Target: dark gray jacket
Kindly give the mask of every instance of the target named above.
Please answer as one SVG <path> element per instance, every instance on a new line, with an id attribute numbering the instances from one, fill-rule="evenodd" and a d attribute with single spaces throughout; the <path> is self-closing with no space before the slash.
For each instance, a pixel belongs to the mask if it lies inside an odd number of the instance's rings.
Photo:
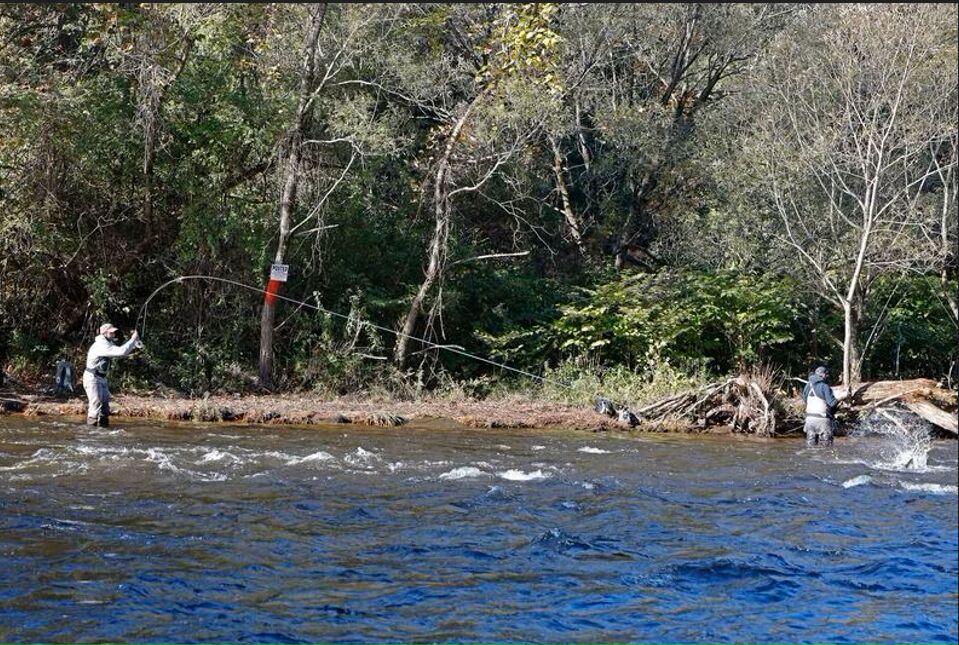
<path id="1" fill-rule="evenodd" d="M 824 380 L 822 377 L 814 373 L 809 376 L 808 382 L 804 388 L 803 393 L 803 399 L 805 403 L 808 399 L 810 391 L 813 388 L 816 396 L 824 400 L 828 408 L 828 418 L 833 418 L 835 410 L 838 405 L 838 401 L 833 393 L 832 389 Z"/>

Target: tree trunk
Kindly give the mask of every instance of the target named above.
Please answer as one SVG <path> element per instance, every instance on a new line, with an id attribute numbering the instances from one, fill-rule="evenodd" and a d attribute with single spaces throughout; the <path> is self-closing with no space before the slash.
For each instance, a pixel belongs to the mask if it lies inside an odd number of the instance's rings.
<path id="1" fill-rule="evenodd" d="M 955 277 L 956 232 L 951 230 L 956 220 L 955 206 L 959 183 L 957 176 L 956 164 L 959 159 L 958 154 L 959 140 L 954 131 L 948 144 L 951 149 L 951 154 L 945 168 L 937 162 L 937 174 L 942 183 L 939 234 L 939 246 L 940 280 L 943 294 L 948 306 L 948 311 L 955 326 L 959 327 L 959 299 L 949 279 Z"/>
<path id="2" fill-rule="evenodd" d="M 292 212 L 295 204 L 301 157 L 301 143 L 309 122 L 309 106 L 315 82 L 315 60 L 319 35 L 326 9 L 325 3 L 312 12 L 303 52 L 297 116 L 290 134 L 282 193 L 279 205 L 279 230 L 277 250 L 274 259 L 275 263 L 284 263 L 289 237 Z M 273 347 L 277 294 L 280 284 L 271 280 L 268 286 L 261 314 L 259 364 L 258 377 L 261 387 L 273 388 L 274 351 Z"/>
<path id="3" fill-rule="evenodd" d="M 143 186 L 142 190 L 144 222 L 147 228 L 144 238 L 147 241 L 154 239 L 154 170 L 156 154 L 156 143 L 160 121 L 160 112 L 163 105 L 166 91 L 180 77 L 189 59 L 194 42 L 192 32 L 186 32 L 181 39 L 182 47 L 178 57 L 176 68 L 171 71 L 168 78 L 164 78 L 163 69 L 156 58 L 164 44 L 149 40 L 147 59 L 138 76 L 140 110 L 142 114 L 144 141 L 142 171 L 143 175 Z"/>
<path id="4" fill-rule="evenodd" d="M 575 115 L 577 134 L 577 140 L 580 154 L 582 158 L 584 166 L 587 172 L 590 172 L 591 160 L 591 156 L 585 139 L 581 116 L 581 108 L 578 98 L 575 103 Z"/>
<path id="5" fill-rule="evenodd" d="M 641 248 L 642 258 L 638 257 L 633 253 L 636 240 L 642 236 L 643 227 L 648 227 L 651 215 L 649 211 L 648 204 L 651 191 L 655 189 L 658 183 L 655 169 L 645 174 L 639 186 L 635 186 L 634 180 L 629 179 L 629 192 L 630 198 L 628 214 L 622 226 L 613 251 L 615 258 L 615 268 L 619 271 L 623 270 L 628 264 L 649 269 L 654 267 L 648 260 L 656 261 L 645 245 Z"/>
<path id="6" fill-rule="evenodd" d="M 155 153 L 156 125 L 158 105 L 152 105 L 147 108 L 148 112 L 145 116 L 144 131 L 143 183 L 143 213 L 147 231 L 147 237 L 153 238 L 153 176 Z"/>
<path id="7" fill-rule="evenodd" d="M 843 384 L 848 387 L 850 392 L 861 380 L 861 358 L 858 337 L 861 310 L 859 304 L 855 302 L 844 302 L 843 306 L 844 320 L 843 361 Z"/>
<path id="8" fill-rule="evenodd" d="M 409 309 L 403 320 L 394 353 L 394 361 L 398 366 L 403 367 L 408 356 L 409 342 L 414 332 L 426 298 L 433 286 L 440 280 L 444 268 L 450 222 L 449 188 L 448 183 L 452 153 L 459 135 L 474 109 L 484 95 L 482 92 L 471 103 L 455 123 L 438 164 L 434 182 L 434 208 L 435 226 L 429 249 L 429 260 L 424 279 L 412 301 Z"/>
<path id="9" fill-rule="evenodd" d="M 423 280 L 404 319 L 394 355 L 396 364 L 402 367 L 406 360 L 410 341 L 427 295 L 441 275 L 449 229 L 448 212 L 448 205 L 436 206 L 436 219 L 434 232 L 430 246 L 428 266 Z"/>
<path id="10" fill-rule="evenodd" d="M 820 306 L 818 301 L 815 301 L 811 313 L 810 344 L 810 357 L 813 361 L 818 360 L 820 353 L 820 336 L 819 332 L 820 318 Z"/>
<path id="11" fill-rule="evenodd" d="M 289 238 L 291 215 L 295 200 L 300 161 L 300 148 L 301 138 L 297 131 L 292 138 L 285 171 L 286 175 L 279 207 L 280 219 L 278 242 L 274 263 L 283 263 Z M 271 280 L 268 286 L 261 314 L 259 365 L 259 384 L 270 389 L 273 385 L 273 369 L 274 359 L 273 344 L 275 315 L 277 298 L 276 294 L 279 290 L 279 284 Z"/>
<path id="12" fill-rule="evenodd" d="M 944 189 L 942 217 L 941 221 L 940 280 L 943 294 L 948 305 L 948 310 L 953 324 L 959 327 L 959 299 L 951 283 L 950 273 L 954 268 L 954 262 L 953 258 L 955 251 L 954 245 L 955 241 L 950 239 L 949 230 L 950 220 L 955 217 L 955 213 L 951 212 L 949 196 L 950 189 L 947 185 Z"/>
<path id="13" fill-rule="evenodd" d="M 569 232 L 575 243 L 580 253 L 585 255 L 585 249 L 582 232 L 582 225 L 573 208 L 564 176 L 564 160 L 555 137 L 547 135 L 553 154 L 553 169 L 557 187 L 561 197 L 562 211 L 566 221 Z"/>

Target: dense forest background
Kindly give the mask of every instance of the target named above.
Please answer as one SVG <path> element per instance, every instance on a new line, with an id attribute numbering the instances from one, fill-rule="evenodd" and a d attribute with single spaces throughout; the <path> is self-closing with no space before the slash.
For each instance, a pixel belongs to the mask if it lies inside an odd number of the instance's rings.
<path id="1" fill-rule="evenodd" d="M 274 261 L 291 267 L 279 294 L 345 315 L 338 317 L 219 282 L 192 280 L 161 290 L 150 303 L 143 331 L 146 350 L 122 366 L 122 384 L 162 384 L 195 393 L 262 386 L 344 393 L 383 390 L 404 395 L 446 388 L 477 396 L 529 382 L 493 366 L 423 345 L 410 337 L 426 338 L 566 382 L 670 385 L 760 366 L 802 377 L 814 363 L 826 363 L 847 382 L 868 378 L 922 376 L 957 379 L 957 6 L 953 4 L 68 4 L 0 5 L 0 369 L 23 380 L 46 378 L 61 355 L 79 364 L 100 323 L 110 321 L 128 333 L 140 322 L 143 302 L 164 282 L 182 275 L 210 275 L 264 288 Z"/>

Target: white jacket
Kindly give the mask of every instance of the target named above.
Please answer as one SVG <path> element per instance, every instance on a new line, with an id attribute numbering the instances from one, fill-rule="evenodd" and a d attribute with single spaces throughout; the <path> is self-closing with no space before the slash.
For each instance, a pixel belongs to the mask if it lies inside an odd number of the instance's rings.
<path id="1" fill-rule="evenodd" d="M 122 345 L 117 345 L 102 335 L 98 335 L 93 344 L 88 351 L 86 362 L 86 369 L 93 372 L 97 375 L 105 375 L 110 366 L 111 358 L 118 357 L 127 356 L 134 350 L 136 341 L 132 338 Z"/>

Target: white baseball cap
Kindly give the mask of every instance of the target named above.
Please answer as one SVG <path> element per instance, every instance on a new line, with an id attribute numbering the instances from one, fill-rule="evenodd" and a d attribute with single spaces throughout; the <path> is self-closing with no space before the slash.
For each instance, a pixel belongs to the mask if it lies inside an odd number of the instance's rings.
<path id="1" fill-rule="evenodd" d="M 104 323 L 106 324 L 101 325 L 99 329 L 99 334 L 102 335 L 107 333 L 111 331 L 120 331 L 116 327 L 109 323 Z"/>

